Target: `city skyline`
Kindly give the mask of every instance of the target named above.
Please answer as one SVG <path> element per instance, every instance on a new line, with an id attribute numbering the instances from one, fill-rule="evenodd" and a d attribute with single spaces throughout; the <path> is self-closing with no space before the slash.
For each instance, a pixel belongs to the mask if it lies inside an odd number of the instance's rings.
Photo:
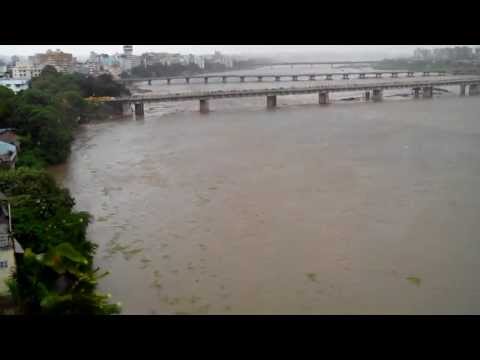
<path id="1" fill-rule="evenodd" d="M 310 53 L 330 55 L 335 54 L 342 55 L 373 56 L 377 53 L 379 56 L 392 55 L 406 55 L 411 54 L 417 47 L 430 48 L 452 47 L 456 45 L 134 45 L 134 53 L 139 54 L 150 52 L 156 52 L 179 53 L 186 54 L 191 53 L 196 55 L 209 54 L 218 51 L 228 54 L 237 55 L 254 55 L 293 54 L 297 53 L 306 54 Z M 83 57 L 88 56 L 90 52 L 105 53 L 113 54 L 123 52 L 122 45 L 0 45 L 0 55 L 7 56 L 17 55 L 20 56 L 27 56 L 44 51 L 59 49 L 65 52 L 71 53 L 75 56 Z"/>

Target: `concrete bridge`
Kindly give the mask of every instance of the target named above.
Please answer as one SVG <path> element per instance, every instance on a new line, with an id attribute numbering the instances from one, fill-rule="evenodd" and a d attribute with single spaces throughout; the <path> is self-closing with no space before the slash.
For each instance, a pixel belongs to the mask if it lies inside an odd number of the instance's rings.
<path id="1" fill-rule="evenodd" d="M 387 77 L 396 78 L 400 75 L 404 77 L 429 76 L 445 76 L 446 72 L 430 72 L 394 71 L 372 71 L 374 72 L 322 73 L 279 74 L 228 74 L 206 75 L 179 76 L 161 77 L 137 78 L 124 79 L 119 80 L 124 83 L 141 82 L 147 82 L 150 86 L 153 81 L 162 81 L 166 84 L 170 85 L 173 80 L 182 80 L 187 84 L 194 79 L 202 79 L 206 85 L 210 79 L 221 79 L 224 84 L 230 79 L 236 79 L 243 83 L 247 80 L 252 80 L 258 82 L 262 82 L 266 79 L 278 82 L 287 79 L 287 81 L 295 81 L 308 80 L 312 81 L 319 80 L 325 80 L 342 79 L 347 80 L 357 78 L 357 79 L 380 78 Z"/>
<path id="2" fill-rule="evenodd" d="M 460 95 L 465 96 L 467 86 L 469 90 L 469 95 L 476 95 L 480 94 L 480 76 L 474 77 L 455 78 L 445 79 L 410 79 L 406 81 L 389 81 L 365 82 L 355 83 L 347 82 L 337 85 L 324 84 L 310 87 L 241 90 L 196 92 L 173 94 L 138 96 L 117 98 L 103 101 L 112 105 L 116 114 L 125 115 L 131 113 L 133 103 L 136 115 L 144 115 L 144 103 L 159 102 L 192 101 L 198 100 L 200 107 L 200 113 L 209 113 L 209 102 L 211 99 L 265 96 L 267 108 L 271 109 L 276 107 L 277 101 L 277 96 L 287 95 L 319 93 L 319 104 L 326 105 L 329 101 L 329 93 L 347 91 L 365 91 L 365 100 L 381 101 L 383 97 L 383 91 L 388 89 L 407 88 L 411 88 L 415 98 L 419 97 L 421 91 L 423 98 L 433 98 L 433 87 L 460 85 Z"/>
<path id="3" fill-rule="evenodd" d="M 288 62 L 268 63 L 258 64 L 258 66 L 268 66 L 272 67 L 277 66 L 288 66 L 292 67 L 297 66 L 303 66 L 326 65 L 332 65 L 330 66 L 337 65 L 369 65 L 378 63 L 382 62 L 377 60 L 378 61 L 318 61 L 296 62 Z"/>

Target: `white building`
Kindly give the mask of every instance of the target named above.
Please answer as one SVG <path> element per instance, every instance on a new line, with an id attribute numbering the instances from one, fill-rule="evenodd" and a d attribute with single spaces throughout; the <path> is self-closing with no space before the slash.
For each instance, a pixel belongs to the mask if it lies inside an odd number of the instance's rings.
<path id="1" fill-rule="evenodd" d="M 3 64 L 1 65 L 0 66 L 0 78 L 3 78 L 7 77 L 7 65 Z"/>
<path id="2" fill-rule="evenodd" d="M 29 80 L 35 77 L 38 77 L 41 73 L 43 66 L 30 64 L 28 63 L 17 63 L 12 69 L 12 78 L 17 79 L 25 79 Z"/>
<path id="3" fill-rule="evenodd" d="M 0 79 L 0 86 L 4 86 L 16 93 L 23 90 L 27 90 L 29 88 L 27 79 Z"/>

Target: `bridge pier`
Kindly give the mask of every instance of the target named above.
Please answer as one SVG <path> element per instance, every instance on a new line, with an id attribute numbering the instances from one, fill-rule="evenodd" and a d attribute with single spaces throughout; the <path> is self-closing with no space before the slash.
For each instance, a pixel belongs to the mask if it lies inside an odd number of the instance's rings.
<path id="1" fill-rule="evenodd" d="M 148 85 L 152 86 L 150 85 L 152 85 L 152 80 L 148 80 Z"/>
<path id="2" fill-rule="evenodd" d="M 398 78 L 398 73 L 394 72 L 392 72 L 391 75 L 392 78 Z"/>
<path id="3" fill-rule="evenodd" d="M 258 82 L 262 82 L 263 81 L 263 77 L 262 76 L 258 76 L 257 79 Z"/>
<path id="4" fill-rule="evenodd" d="M 227 77 L 225 76 L 222 77 L 222 82 L 225 83 L 227 82 Z"/>
<path id="5" fill-rule="evenodd" d="M 374 102 L 378 102 L 383 100 L 383 90 L 381 89 L 373 89 L 372 94 L 372 99 Z"/>
<path id="6" fill-rule="evenodd" d="M 348 81 L 349 77 L 349 74 L 343 74 L 343 79 L 347 79 Z"/>
<path id="7" fill-rule="evenodd" d="M 430 76 L 430 72 L 423 72 L 423 76 L 426 76 L 424 77 L 429 76 Z"/>
<path id="8" fill-rule="evenodd" d="M 131 104 L 127 102 L 121 102 L 119 103 L 112 103 L 113 111 L 116 115 L 124 116 L 127 116 L 131 114 L 132 110 L 131 108 Z"/>
<path id="9" fill-rule="evenodd" d="M 407 72 L 407 77 L 414 77 L 414 73 L 412 72 Z"/>
<path id="10" fill-rule="evenodd" d="M 190 78 L 188 77 L 185 78 L 187 84 L 191 83 L 190 82 Z"/>
<path id="11" fill-rule="evenodd" d="M 200 109 L 200 113 L 204 114 L 209 113 L 210 109 L 209 108 L 209 100 L 207 99 L 200 99 L 199 101 Z"/>
<path id="12" fill-rule="evenodd" d="M 275 81 L 278 82 L 280 81 L 281 77 L 279 76 L 275 76 Z"/>
<path id="13" fill-rule="evenodd" d="M 272 109 L 276 107 L 277 103 L 277 97 L 274 95 L 268 95 L 266 99 L 267 101 L 267 109 Z"/>
<path id="14" fill-rule="evenodd" d="M 171 83 L 171 79 L 169 78 L 167 78 L 167 84 L 170 85 Z"/>
<path id="15" fill-rule="evenodd" d="M 423 98 L 432 98 L 433 96 L 433 87 L 424 87 L 423 90 Z"/>
<path id="16" fill-rule="evenodd" d="M 319 92 L 319 104 L 323 105 L 327 105 L 329 102 L 329 93 L 327 92 Z"/>
<path id="17" fill-rule="evenodd" d="M 245 82 L 245 77 L 243 76 L 240 77 L 240 81 L 241 83 Z"/>
<path id="18" fill-rule="evenodd" d="M 292 77 L 293 82 L 294 81 L 298 81 L 298 76 L 294 75 Z"/>
<path id="19" fill-rule="evenodd" d="M 466 85 L 462 84 L 461 86 L 460 84 L 460 96 L 465 96 L 466 92 Z"/>
<path id="20" fill-rule="evenodd" d="M 414 94 L 414 98 L 419 98 L 419 96 L 420 88 L 413 88 Z"/>
<path id="21" fill-rule="evenodd" d="M 469 96 L 477 95 L 480 94 L 479 87 L 479 85 L 477 84 L 473 84 L 469 85 Z"/>
<path id="22" fill-rule="evenodd" d="M 135 115 L 138 116 L 144 116 L 144 103 L 135 103 L 134 105 L 135 111 Z"/>
<path id="23" fill-rule="evenodd" d="M 204 77 L 204 83 L 207 84 L 208 82 L 208 77 Z"/>
<path id="24" fill-rule="evenodd" d="M 309 79 L 310 81 L 314 81 L 316 79 L 315 75 L 310 75 Z"/>
<path id="25" fill-rule="evenodd" d="M 370 100 L 370 91 L 366 91 L 365 94 L 365 100 L 368 101 Z"/>
<path id="26" fill-rule="evenodd" d="M 364 73 L 360 73 L 359 75 L 359 79 L 365 79 L 365 74 Z"/>
<path id="27" fill-rule="evenodd" d="M 376 78 L 382 78 L 382 74 L 380 73 L 376 73 L 375 79 Z"/>
<path id="28" fill-rule="evenodd" d="M 327 74 L 326 76 L 326 80 L 332 80 L 332 74 Z"/>

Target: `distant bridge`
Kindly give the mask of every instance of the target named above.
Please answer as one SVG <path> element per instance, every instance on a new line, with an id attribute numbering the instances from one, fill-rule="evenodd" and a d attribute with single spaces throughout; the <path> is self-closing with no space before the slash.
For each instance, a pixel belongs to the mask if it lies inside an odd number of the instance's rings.
<path id="1" fill-rule="evenodd" d="M 329 93 L 333 92 L 352 91 L 366 91 L 365 96 L 366 100 L 370 100 L 370 92 L 373 93 L 371 97 L 373 101 L 381 101 L 383 97 L 383 90 L 401 88 L 412 88 L 416 98 L 422 90 L 423 97 L 430 98 L 433 96 L 433 87 L 459 85 L 461 97 L 465 95 L 467 85 L 469 88 L 469 95 L 478 95 L 480 86 L 480 76 L 474 77 L 459 77 L 444 79 L 411 79 L 400 81 L 357 82 L 359 83 L 346 82 L 338 85 L 327 84 L 308 87 L 299 87 L 268 89 L 258 89 L 240 90 L 195 92 L 170 94 L 123 97 L 106 100 L 103 102 L 112 104 L 116 113 L 124 115 L 131 112 L 131 105 L 134 104 L 136 115 L 144 115 L 144 103 L 157 102 L 165 102 L 190 101 L 199 100 L 200 104 L 200 113 L 207 113 L 209 110 L 209 100 L 223 98 L 252 97 L 265 96 L 267 100 L 267 108 L 272 108 L 276 107 L 277 101 L 277 96 L 297 94 L 306 94 L 319 93 L 319 103 L 324 105 L 329 103 Z"/>
<path id="2" fill-rule="evenodd" d="M 371 61 L 365 60 L 367 61 L 330 61 L 316 62 L 318 61 L 310 62 L 285 62 L 271 63 L 257 64 L 260 66 L 295 66 L 299 65 L 302 66 L 306 66 L 311 65 L 309 66 L 320 65 L 349 65 L 351 64 L 356 65 L 363 64 L 368 65 L 372 64 L 381 63 L 381 61 Z"/>
<path id="3" fill-rule="evenodd" d="M 424 76 L 432 76 L 434 75 L 443 76 L 447 74 L 443 71 L 439 72 L 431 72 L 427 71 L 423 72 L 401 71 L 375 71 L 371 72 L 352 72 L 330 73 L 312 73 L 290 74 L 229 74 L 178 76 L 156 77 L 135 78 L 121 79 L 120 81 L 124 83 L 141 82 L 147 82 L 150 86 L 153 81 L 162 81 L 167 84 L 171 84 L 172 80 L 183 80 L 183 82 L 188 84 L 192 79 L 202 79 L 206 85 L 210 79 L 221 79 L 224 84 L 229 79 L 236 79 L 243 83 L 249 79 L 256 79 L 257 82 L 263 82 L 265 78 L 278 82 L 287 79 L 291 81 L 308 80 L 312 81 L 319 80 L 332 80 L 335 78 L 339 78 L 347 80 L 355 77 L 359 79 L 377 78 L 381 78 L 385 75 L 396 79 L 400 74 L 407 77 Z"/>

